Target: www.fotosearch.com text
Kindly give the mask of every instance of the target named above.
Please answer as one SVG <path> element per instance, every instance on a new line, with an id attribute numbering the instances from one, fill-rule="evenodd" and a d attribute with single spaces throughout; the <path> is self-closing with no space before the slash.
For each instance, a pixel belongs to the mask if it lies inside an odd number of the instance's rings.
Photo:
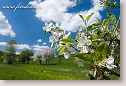
<path id="1" fill-rule="evenodd" d="M 25 6 L 22 5 L 22 3 L 20 3 L 16 6 L 2 6 L 3 9 L 13 9 L 13 13 L 14 12 L 18 9 L 41 9 L 41 7 L 37 6 L 33 6 L 29 4 L 28 4 Z"/>

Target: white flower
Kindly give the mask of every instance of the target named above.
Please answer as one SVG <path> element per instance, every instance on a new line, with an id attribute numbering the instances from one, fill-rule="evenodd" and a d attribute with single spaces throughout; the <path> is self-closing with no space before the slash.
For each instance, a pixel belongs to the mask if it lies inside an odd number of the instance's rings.
<path id="1" fill-rule="evenodd" d="M 82 32 L 84 29 L 81 25 L 79 28 L 79 32 Z"/>
<path id="2" fill-rule="evenodd" d="M 65 47 L 65 49 L 59 54 L 62 55 L 62 53 L 67 60 L 70 56 L 70 52 L 74 49 L 71 47 L 70 46 L 68 43 Z"/>
<path id="3" fill-rule="evenodd" d="M 92 44 L 92 41 L 87 39 L 87 36 L 83 36 L 85 37 L 81 37 L 79 42 L 77 46 L 79 48 L 80 48 L 82 53 L 88 53 L 89 49 L 88 46 Z"/>
<path id="4" fill-rule="evenodd" d="M 62 34 L 63 33 L 57 30 L 55 31 L 51 31 L 52 35 L 52 36 L 49 37 L 49 41 L 52 43 L 51 46 L 52 48 L 53 44 L 54 43 L 55 43 L 59 41 L 59 38 Z"/>
<path id="5" fill-rule="evenodd" d="M 58 36 L 59 38 L 59 33 L 57 32 L 52 32 L 52 36 L 49 37 L 50 42 L 52 42 L 53 43 L 58 41 L 59 40 Z"/>
<path id="6" fill-rule="evenodd" d="M 53 44 L 58 41 L 58 37 L 55 35 L 53 35 L 49 37 L 49 42 L 53 43 L 51 45 L 52 48 L 53 46 Z"/>
<path id="7" fill-rule="evenodd" d="M 53 23 L 52 22 L 48 24 L 46 21 L 45 26 L 44 28 L 43 26 L 43 30 L 49 32 L 51 31 L 53 27 Z"/>
<path id="8" fill-rule="evenodd" d="M 118 66 L 114 65 L 114 58 L 111 56 L 113 55 L 109 56 L 109 58 L 107 60 L 106 67 L 109 69 L 113 69 L 113 68 Z"/>
<path id="9" fill-rule="evenodd" d="M 55 44 L 55 48 L 53 49 L 57 49 L 56 48 L 58 49 L 60 46 L 63 46 L 60 42 Z"/>
<path id="10" fill-rule="evenodd" d="M 59 24 L 57 23 L 56 22 L 55 27 L 59 27 Z"/>
<path id="11" fill-rule="evenodd" d="M 115 67 L 116 67 L 118 66 L 114 65 L 114 59 L 111 54 L 108 59 L 104 59 L 101 63 L 98 64 L 101 66 L 106 67 L 111 70 L 112 69 Z"/>
<path id="12" fill-rule="evenodd" d="M 79 35 L 83 38 L 85 37 L 85 33 L 83 32 Z"/>
<path id="13" fill-rule="evenodd" d="M 70 53 L 68 51 L 64 51 L 63 53 L 65 58 L 68 59 L 70 57 Z"/>
<path id="14" fill-rule="evenodd" d="M 120 31 L 115 31 L 115 35 L 118 37 L 116 38 L 120 40 Z"/>
<path id="15" fill-rule="evenodd" d="M 66 35 L 64 31 L 63 38 L 63 39 L 68 38 L 70 36 L 71 32 L 67 32 L 69 33 L 67 34 Z"/>

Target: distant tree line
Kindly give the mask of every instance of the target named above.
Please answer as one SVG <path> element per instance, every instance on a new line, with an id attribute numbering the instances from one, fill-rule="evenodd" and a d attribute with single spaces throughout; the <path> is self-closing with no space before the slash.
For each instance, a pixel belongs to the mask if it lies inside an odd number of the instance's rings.
<path id="1" fill-rule="evenodd" d="M 49 64 L 49 61 L 54 57 L 54 53 L 52 49 L 53 48 L 46 48 L 42 50 L 44 51 L 35 52 L 35 53 L 31 50 L 26 49 L 26 50 L 21 51 L 21 53 L 20 54 L 16 54 L 16 49 L 15 51 L 16 47 L 16 41 L 15 40 L 11 40 L 7 43 L 5 51 L 0 51 L 0 61 L 5 63 L 12 64 L 14 62 L 25 63 L 29 64 L 31 60 L 32 61 L 39 60 L 40 64 L 43 62 L 46 62 L 44 63 Z"/>

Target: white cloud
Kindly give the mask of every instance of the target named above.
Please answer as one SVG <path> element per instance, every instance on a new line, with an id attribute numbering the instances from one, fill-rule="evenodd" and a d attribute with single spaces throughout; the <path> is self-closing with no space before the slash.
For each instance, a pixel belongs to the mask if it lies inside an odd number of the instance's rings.
<path id="1" fill-rule="evenodd" d="M 20 52 L 16 52 L 16 54 L 20 54 Z"/>
<path id="2" fill-rule="evenodd" d="M 29 45 L 25 44 L 16 44 L 16 49 L 32 49 Z M 0 42 L 0 46 L 6 46 L 8 44 L 5 42 Z"/>
<path id="3" fill-rule="evenodd" d="M 43 45 L 41 47 L 38 43 L 33 45 L 34 46 L 30 46 L 27 44 L 16 44 L 16 49 L 20 50 L 27 49 L 31 49 L 35 51 L 41 51 L 45 48 L 49 48 L 49 46 L 45 46 L 46 44 L 46 42 L 43 42 Z M 6 46 L 8 44 L 5 42 L 0 42 L 0 46 Z M 16 52 L 16 54 L 20 54 L 20 52 Z"/>
<path id="4" fill-rule="evenodd" d="M 17 44 L 16 47 L 18 49 L 31 49 L 31 47 L 29 45 L 25 44 Z"/>
<path id="5" fill-rule="evenodd" d="M 6 46 L 8 44 L 5 42 L 0 42 L 0 46 Z"/>
<path id="6" fill-rule="evenodd" d="M 33 50 L 37 51 L 41 51 L 45 48 L 48 48 L 48 46 L 41 46 L 37 44 L 36 44 L 32 46 Z"/>
<path id="7" fill-rule="evenodd" d="M 46 42 L 43 42 L 43 45 L 46 45 Z"/>
<path id="8" fill-rule="evenodd" d="M 94 12 L 94 14 L 91 19 L 90 19 L 88 24 L 90 23 L 97 22 L 97 21 L 96 17 L 97 18 L 101 19 L 101 16 L 99 12 L 101 10 L 103 10 L 103 8 L 100 8 L 100 0 L 92 0 L 92 3 L 93 7 L 88 10 L 77 12 L 79 13 L 69 13 L 67 12 L 68 8 L 72 8 L 72 7 L 76 6 L 76 3 L 69 0 L 45 0 L 43 1 L 38 0 L 32 1 L 31 1 L 28 3 L 34 6 L 36 6 L 36 5 L 43 8 L 39 9 L 36 9 L 35 12 L 36 12 L 35 16 L 44 22 L 48 22 L 53 21 L 57 23 L 60 23 L 61 25 L 60 27 L 65 30 L 68 31 L 75 31 L 79 28 L 77 27 L 84 24 L 83 23 L 81 19 L 78 15 L 79 14 L 85 15 L 84 16 L 84 17 L 88 15 L 93 12 Z"/>
<path id="9" fill-rule="evenodd" d="M 3 13 L 0 11 L 0 34 L 5 36 L 10 35 L 11 37 L 15 37 L 16 35 L 12 29 L 12 28 L 8 21 L 5 17 Z"/>
<path id="10" fill-rule="evenodd" d="M 38 39 L 37 42 L 42 42 L 42 40 L 40 39 Z"/>

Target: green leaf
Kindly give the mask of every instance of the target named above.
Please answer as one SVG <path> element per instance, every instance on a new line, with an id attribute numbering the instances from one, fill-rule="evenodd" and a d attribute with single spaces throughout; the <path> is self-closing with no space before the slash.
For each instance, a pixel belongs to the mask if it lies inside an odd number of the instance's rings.
<path id="1" fill-rule="evenodd" d="M 82 60 L 80 61 L 86 62 L 93 63 L 93 57 L 89 54 L 77 54 L 74 56 L 78 58 Z"/>
<path id="2" fill-rule="evenodd" d="M 106 44 L 105 42 L 104 47 L 102 51 L 102 58 L 105 59 L 107 54 L 108 48 L 107 42 Z"/>
<path id="3" fill-rule="evenodd" d="M 58 27 L 57 28 L 56 26 L 55 31 L 63 32 L 65 30 L 63 30 Z"/>
<path id="4" fill-rule="evenodd" d="M 60 54 L 65 48 L 65 46 L 60 46 L 58 49 L 58 54 Z"/>
<path id="5" fill-rule="evenodd" d="M 56 27 L 55 30 L 60 30 L 60 28 L 58 27 Z"/>
<path id="6" fill-rule="evenodd" d="M 87 28 L 87 23 L 85 19 L 84 22 L 84 23 Z"/>
<path id="7" fill-rule="evenodd" d="M 105 19 L 102 21 L 102 25 L 107 26 L 109 24 L 109 20 Z"/>
<path id="8" fill-rule="evenodd" d="M 80 38 L 80 36 L 77 32 L 76 37 L 76 39 L 79 40 Z"/>
<path id="9" fill-rule="evenodd" d="M 116 18 L 114 14 L 110 13 L 107 14 L 107 15 L 109 19 L 109 23 L 111 24 L 115 24 L 116 22 Z"/>
<path id="10" fill-rule="evenodd" d="M 101 24 L 99 23 L 93 23 L 92 26 L 93 29 L 100 28 Z"/>
<path id="11" fill-rule="evenodd" d="M 94 13 L 92 12 L 91 14 L 86 17 L 87 22 L 88 21 Z"/>
<path id="12" fill-rule="evenodd" d="M 82 15 L 80 14 L 79 13 L 80 18 L 84 21 L 84 19 Z"/>
<path id="13" fill-rule="evenodd" d="M 111 7 L 107 6 L 106 9 L 109 13 L 110 12 L 109 8 Z"/>
<path id="14" fill-rule="evenodd" d="M 48 32 L 44 31 L 44 35 Z"/>
<path id="15" fill-rule="evenodd" d="M 101 24 L 99 23 L 93 23 L 93 24 L 88 26 L 87 29 L 88 31 L 98 28 L 100 28 Z"/>
<path id="16" fill-rule="evenodd" d="M 92 25 L 89 25 L 87 28 L 88 31 L 92 30 L 92 28 L 93 30 Z"/>
<path id="17" fill-rule="evenodd" d="M 116 29 L 119 29 L 120 27 L 120 20 L 118 20 L 117 23 Z"/>
<path id="18" fill-rule="evenodd" d="M 67 44 L 65 43 L 70 44 L 74 44 L 78 43 L 74 40 L 67 38 L 65 39 L 60 40 L 61 42 Z"/>
<path id="19" fill-rule="evenodd" d="M 99 18 L 95 18 L 99 21 L 97 22 L 100 23 L 100 19 Z"/>
<path id="20" fill-rule="evenodd" d="M 99 35 L 97 34 L 92 34 L 90 39 L 93 41 L 97 40 L 99 37 Z"/>
<path id="21" fill-rule="evenodd" d="M 110 6 L 114 6 L 114 2 L 110 2 L 109 4 Z"/>
<path id="22" fill-rule="evenodd" d="M 105 4 L 108 5 L 109 5 L 109 4 L 108 0 L 105 0 Z"/>
<path id="23" fill-rule="evenodd" d="M 94 76 L 95 78 L 97 71 L 96 67 L 93 74 L 93 78 Z"/>
<path id="24" fill-rule="evenodd" d="M 97 51 L 95 51 L 94 54 L 94 56 L 93 60 L 96 61 L 97 61 L 98 58 L 100 58 L 101 52 Z"/>
<path id="25" fill-rule="evenodd" d="M 97 48 L 94 53 L 94 61 L 101 61 L 106 58 L 108 46 L 105 42 L 104 44 L 102 44 L 99 46 Z"/>

